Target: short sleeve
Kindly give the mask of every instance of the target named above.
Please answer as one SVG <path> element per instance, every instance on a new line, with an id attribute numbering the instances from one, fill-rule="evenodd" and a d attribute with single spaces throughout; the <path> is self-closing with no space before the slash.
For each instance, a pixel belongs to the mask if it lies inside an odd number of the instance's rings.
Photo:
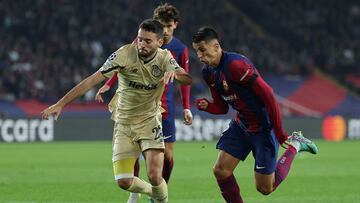
<path id="1" fill-rule="evenodd" d="M 125 57 L 122 56 L 125 54 L 125 49 L 122 47 L 110 55 L 102 66 L 99 70 L 105 77 L 109 78 L 113 76 L 114 72 L 116 72 L 117 71 L 119 67 L 123 66 L 121 63 Z"/>
<path id="2" fill-rule="evenodd" d="M 168 50 L 165 56 L 165 61 L 164 63 L 166 72 L 167 71 L 175 71 L 175 72 L 180 70 L 180 66 L 179 65 L 173 57 L 171 53 Z"/>

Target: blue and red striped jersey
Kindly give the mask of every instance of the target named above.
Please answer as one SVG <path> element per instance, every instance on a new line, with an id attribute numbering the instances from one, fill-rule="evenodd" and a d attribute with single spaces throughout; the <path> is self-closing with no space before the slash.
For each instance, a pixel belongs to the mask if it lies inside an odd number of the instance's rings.
<path id="1" fill-rule="evenodd" d="M 166 44 L 165 44 L 160 48 L 165 49 L 166 49 L 170 51 L 174 58 L 183 69 L 187 72 L 189 72 L 189 57 L 188 50 L 187 46 L 183 44 L 180 40 L 175 37 L 173 37 L 170 43 Z M 169 83 L 169 84 L 165 86 L 165 89 L 161 99 L 162 105 L 162 107 L 166 110 L 163 114 L 164 119 L 165 118 L 170 115 L 174 117 L 175 107 L 175 103 L 173 94 L 174 90 L 174 83 Z M 184 109 L 190 109 L 190 85 L 181 85 L 180 90 L 181 88 L 181 96 L 182 104 Z"/>
<path id="2" fill-rule="evenodd" d="M 210 102 L 206 111 L 217 114 L 227 113 L 229 104 L 236 112 L 235 120 L 239 125 L 239 126 L 248 132 L 259 132 L 265 130 L 269 130 L 273 127 L 280 143 L 288 137 L 282 126 L 281 112 L 277 103 L 272 89 L 262 78 L 255 67 L 250 60 L 241 54 L 229 52 L 223 52 L 219 65 L 216 67 L 205 65 L 202 71 L 203 77 L 210 89 L 213 98 L 213 102 Z"/>

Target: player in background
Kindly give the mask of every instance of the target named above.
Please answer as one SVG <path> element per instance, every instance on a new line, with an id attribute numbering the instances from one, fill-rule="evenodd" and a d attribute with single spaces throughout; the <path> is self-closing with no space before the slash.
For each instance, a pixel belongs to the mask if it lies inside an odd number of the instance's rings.
<path id="1" fill-rule="evenodd" d="M 239 187 L 233 173 L 240 161 L 244 161 L 251 151 L 255 159 L 255 165 L 254 165 L 256 188 L 259 192 L 265 195 L 272 193 L 287 176 L 294 157 L 299 152 L 304 151 L 315 154 L 319 151 L 313 142 L 302 136 L 301 132 L 294 132 L 290 137 L 285 131 L 282 126 L 282 116 L 274 95 L 272 88 L 264 81 L 255 67 L 245 56 L 235 53 L 223 51 L 220 45 L 218 35 L 214 29 L 208 27 L 204 27 L 199 29 L 197 33 L 193 35 L 192 42 L 194 48 L 200 61 L 205 64 L 202 71 L 203 77 L 210 89 L 213 101 L 210 101 L 205 98 L 196 100 L 197 108 L 212 114 L 226 114 L 230 105 L 237 113 L 230 123 L 228 129 L 224 131 L 216 146 L 219 152 L 213 171 L 222 194 L 223 198 L 229 203 L 243 203 Z M 277 162 L 277 156 L 279 143 L 287 149 Z"/>
<path id="2" fill-rule="evenodd" d="M 161 24 L 157 20 L 149 19 L 142 22 L 139 27 L 137 44 L 134 43 L 123 46 L 111 55 L 99 70 L 82 81 L 72 89 L 61 99 L 55 104 L 49 107 L 42 112 L 42 118 L 47 120 L 50 115 L 55 115 L 55 120 L 59 116 L 64 106 L 82 95 L 95 85 L 101 82 L 107 77 L 112 77 L 115 71 L 118 75 L 119 86 L 116 94 L 117 96 L 110 109 L 114 121 L 113 150 L 112 160 L 113 160 L 114 177 L 119 187 L 130 192 L 143 193 L 153 198 L 157 203 L 168 203 L 168 194 L 166 181 L 162 177 L 162 171 L 164 159 L 164 145 L 161 120 L 161 96 L 167 83 L 175 80 L 187 85 L 191 84 L 191 77 L 177 63 L 169 51 L 160 49 L 163 43 L 163 29 Z M 144 155 L 149 183 L 134 176 L 134 165 L 141 152 Z"/>
<path id="3" fill-rule="evenodd" d="M 173 35 L 174 31 L 177 27 L 180 20 L 180 14 L 177 8 L 172 5 L 166 3 L 159 6 L 154 10 L 153 19 L 157 20 L 162 24 L 164 31 L 164 43 L 160 48 L 169 50 L 180 66 L 185 69 L 186 72 L 189 72 L 189 64 L 188 49 L 186 45 Z M 174 144 L 176 140 L 175 117 L 175 111 L 174 90 L 175 86 L 174 83 L 170 83 L 165 86 L 165 89 L 161 99 L 162 106 L 165 110 L 162 114 L 163 131 L 165 144 L 165 155 L 163 173 L 163 177 L 168 184 L 174 164 L 173 152 Z M 180 86 L 183 109 L 184 124 L 188 125 L 192 125 L 192 115 L 190 109 L 190 85 L 182 85 Z M 117 76 L 115 73 L 114 76 L 105 83 L 98 91 L 96 95 L 96 101 L 103 102 L 101 94 L 109 90 L 117 81 Z M 139 197 L 137 194 L 130 194 L 128 203 L 136 202 Z M 139 176 L 139 160 L 137 160 L 135 166 L 135 176 Z"/>

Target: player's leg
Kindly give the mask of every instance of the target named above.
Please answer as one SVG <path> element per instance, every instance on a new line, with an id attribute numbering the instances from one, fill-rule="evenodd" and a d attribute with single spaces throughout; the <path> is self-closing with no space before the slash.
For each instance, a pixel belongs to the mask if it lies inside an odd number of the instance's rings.
<path id="1" fill-rule="evenodd" d="M 143 193 L 148 195 L 152 195 L 152 188 L 150 184 L 145 181 L 133 176 L 134 170 L 134 165 L 137 158 L 140 154 L 140 147 L 138 143 L 134 142 L 129 135 L 130 133 L 130 127 L 127 125 L 122 125 L 118 123 L 115 123 L 114 131 L 113 148 L 113 166 L 115 179 L 119 187 L 130 192 Z"/>
<path id="2" fill-rule="evenodd" d="M 237 203 L 242 203 L 243 201 L 240 195 L 240 189 L 235 177 L 233 174 L 233 172 L 240 160 L 236 158 L 224 151 L 220 150 L 218 157 L 214 166 L 213 171 L 215 176 L 222 195 L 226 202 Z"/>
<path id="3" fill-rule="evenodd" d="M 174 161 L 173 154 L 174 143 L 172 142 L 165 142 L 165 146 L 164 163 L 163 167 L 162 176 L 167 183 L 169 182 L 174 165 Z"/>
<path id="4" fill-rule="evenodd" d="M 233 174 L 234 169 L 238 164 L 240 160 L 244 161 L 251 149 L 251 146 L 249 145 L 248 136 L 238 125 L 234 120 L 229 125 L 229 127 L 223 134 L 217 144 L 217 147 L 220 151 L 215 165 L 213 170 L 219 187 L 222 195 L 226 202 L 238 203 L 242 203 L 243 201 L 240 194 L 240 188 Z"/>
<path id="5" fill-rule="evenodd" d="M 127 203 L 137 203 L 141 196 L 140 193 L 136 193 L 130 192 L 130 193 Z M 134 169 L 134 175 L 135 177 L 139 177 L 140 167 L 139 158 L 137 158 L 135 162 Z"/>
<path id="6" fill-rule="evenodd" d="M 270 133 L 272 134 L 267 136 L 264 133 L 263 136 L 257 136 L 258 139 L 253 141 L 261 144 L 254 144 L 255 148 L 254 152 L 255 160 L 255 173 L 256 187 L 258 191 L 265 195 L 267 195 L 274 191 L 279 185 L 287 176 L 289 172 L 294 158 L 298 151 L 307 151 L 311 153 L 317 153 L 317 149 L 315 144 L 309 140 L 303 137 L 297 135 L 293 136 L 289 139 L 289 146 L 284 153 L 279 159 L 276 164 L 276 156 L 278 149 L 278 145 L 277 141 L 273 132 Z M 266 138 L 268 139 L 261 139 Z"/>
<path id="7" fill-rule="evenodd" d="M 144 122 L 140 125 L 139 125 L 138 129 L 134 129 L 137 133 L 141 149 L 145 158 L 146 165 L 148 178 L 152 186 L 152 197 L 156 202 L 161 203 L 168 203 L 168 193 L 166 181 L 162 177 L 162 172 L 164 160 L 164 149 L 165 147 L 163 139 L 161 120 L 161 114 L 158 115 L 148 121 Z"/>
<path id="8" fill-rule="evenodd" d="M 171 115 L 167 118 L 162 120 L 163 133 L 164 137 L 165 147 L 165 153 L 163 170 L 162 175 L 166 182 L 168 183 L 171 175 L 174 164 L 173 152 L 174 144 L 176 140 L 176 138 L 175 133 L 176 135 L 175 126 L 175 120 Z"/>
<path id="9" fill-rule="evenodd" d="M 149 149 L 145 151 L 144 150 L 145 161 L 146 159 L 147 173 L 150 182 L 152 186 L 152 190 L 153 194 L 152 197 L 155 201 L 156 202 L 163 203 L 167 203 L 168 201 L 168 194 L 166 181 L 162 178 L 162 170 L 163 166 L 164 154 L 163 150 L 157 149 Z"/>
<path id="10" fill-rule="evenodd" d="M 274 191 L 280 184 L 286 178 L 288 174 L 293 160 L 297 152 L 308 152 L 313 154 L 317 154 L 318 152 L 317 146 L 310 140 L 304 137 L 303 136 L 301 132 L 294 131 L 290 137 L 287 142 L 288 143 L 288 147 L 284 153 L 279 159 L 277 163 L 276 172 L 275 170 Z"/>

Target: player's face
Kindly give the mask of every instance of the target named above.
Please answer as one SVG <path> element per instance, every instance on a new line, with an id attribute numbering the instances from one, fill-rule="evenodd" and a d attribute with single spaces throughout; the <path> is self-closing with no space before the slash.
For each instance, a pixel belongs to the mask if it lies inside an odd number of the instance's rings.
<path id="1" fill-rule="evenodd" d="M 138 32 L 137 43 L 138 48 L 138 52 L 139 56 L 146 59 L 147 58 L 151 57 L 155 54 L 157 49 L 162 46 L 163 40 L 163 39 L 157 37 L 157 36 L 155 33 L 144 30 L 140 28 Z"/>
<path id="2" fill-rule="evenodd" d="M 212 40 L 207 42 L 203 41 L 202 41 L 198 43 L 194 43 L 192 44 L 194 49 L 195 49 L 197 56 L 201 62 L 211 66 L 215 67 L 219 64 L 221 57 L 221 49 L 219 44 L 217 40 Z"/>
<path id="3" fill-rule="evenodd" d="M 169 21 L 171 22 L 167 22 L 160 20 L 158 21 L 162 24 L 164 31 L 164 42 L 165 44 L 169 43 L 172 39 L 174 31 L 176 28 L 178 24 L 178 22 L 176 22 L 173 20 Z"/>

